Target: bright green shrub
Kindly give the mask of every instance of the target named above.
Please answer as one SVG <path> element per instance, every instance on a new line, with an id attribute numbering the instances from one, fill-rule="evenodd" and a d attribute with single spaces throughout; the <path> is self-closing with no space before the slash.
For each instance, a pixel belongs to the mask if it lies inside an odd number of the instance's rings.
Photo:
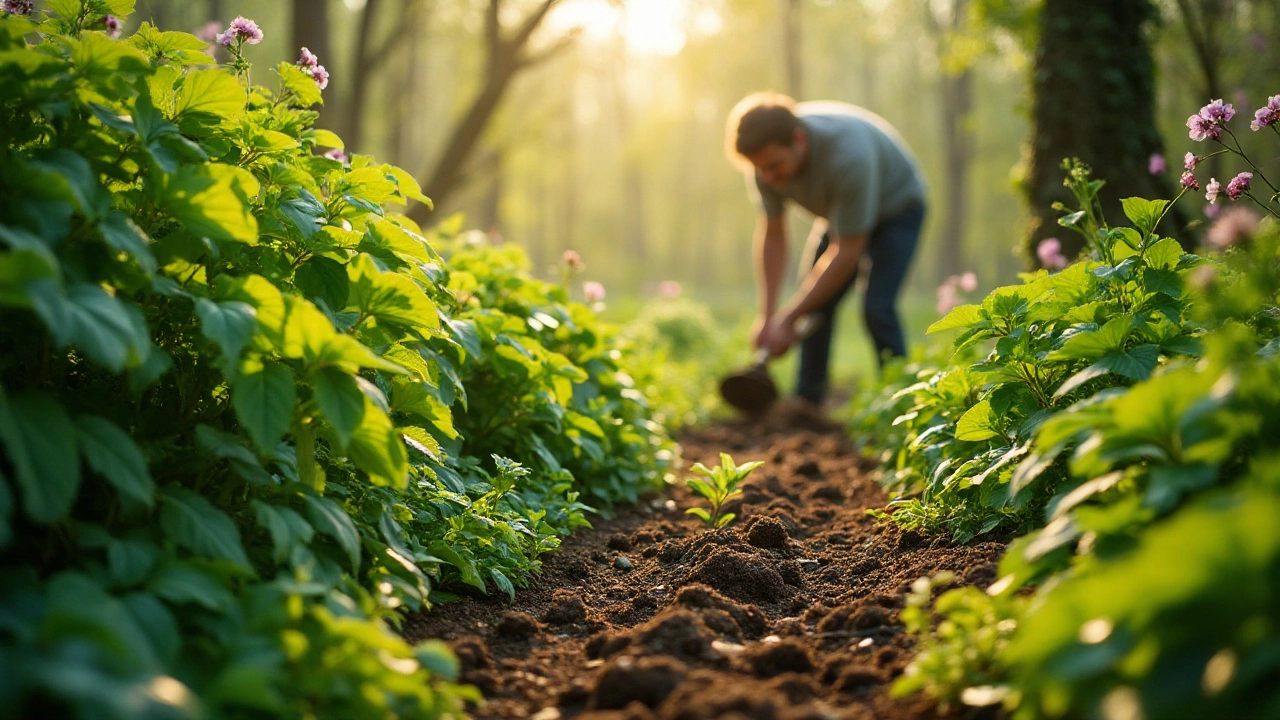
<path id="1" fill-rule="evenodd" d="M 687 297 L 658 298 L 646 304 L 623 331 L 632 348 L 635 364 L 632 374 L 654 409 L 654 419 L 664 423 L 672 431 L 708 420 L 723 407 L 716 390 L 719 380 L 742 363 L 747 356 L 746 349 L 734 347 L 725 337 L 708 307 Z"/>
<path id="2" fill-rule="evenodd" d="M 0 16 L 0 355 L 0 668 L 0 714 L 100 717 L 279 715 L 340 718 L 457 716 L 473 690 L 452 685 L 456 662 L 439 642 L 412 648 L 387 629 L 402 608 L 427 608 L 454 581 L 512 592 L 559 536 L 586 522 L 578 484 L 603 499 L 627 499 L 654 481 L 667 440 L 638 399 L 629 399 L 607 334 L 565 337 L 559 350 L 581 343 L 572 359 L 530 332 L 532 304 L 505 306 L 501 297 L 466 298 L 443 260 L 414 224 L 383 206 L 426 200 L 408 173 L 365 157 L 318 157 L 316 147 L 342 148 L 338 137 L 313 127 L 321 88 L 305 67 L 282 63 L 270 88 L 249 84 L 243 39 L 232 43 L 230 67 L 216 67 L 197 37 L 143 26 L 131 39 L 116 41 L 100 31 L 106 15 L 127 16 L 132 0 L 58 0 L 52 17 Z M 506 398 L 501 388 L 463 385 L 468 369 L 510 363 L 512 355 L 539 357 L 518 404 L 544 420 L 528 432 L 560 432 L 545 454 L 478 434 L 467 418 Z M 623 457 L 584 460 L 586 429 L 599 426 L 598 447 Z M 591 312 L 560 299 L 556 312 L 594 329 Z M 478 284 L 513 281 L 499 266 L 471 273 Z"/>

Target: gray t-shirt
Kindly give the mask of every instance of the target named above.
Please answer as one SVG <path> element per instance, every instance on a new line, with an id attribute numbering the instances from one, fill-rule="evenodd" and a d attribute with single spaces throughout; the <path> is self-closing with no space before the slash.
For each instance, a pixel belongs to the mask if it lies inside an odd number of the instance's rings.
<path id="1" fill-rule="evenodd" d="M 782 215 L 785 200 L 790 199 L 813 214 L 826 219 L 833 237 L 844 237 L 871 232 L 882 220 L 890 218 L 925 199 L 926 187 L 916 159 L 898 132 L 883 118 L 865 109 L 845 103 L 823 101 L 797 104 L 797 114 L 809 135 L 809 152 L 803 168 L 786 187 L 776 190 L 764 184 L 754 172 L 748 172 L 749 187 L 754 187 L 760 208 L 769 216 Z"/>

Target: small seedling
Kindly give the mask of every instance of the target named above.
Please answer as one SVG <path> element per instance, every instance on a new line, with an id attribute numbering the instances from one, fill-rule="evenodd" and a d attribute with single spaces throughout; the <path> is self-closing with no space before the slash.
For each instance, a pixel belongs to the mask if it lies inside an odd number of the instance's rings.
<path id="1" fill-rule="evenodd" d="M 689 508 L 685 513 L 697 516 L 709 525 L 717 529 L 722 528 L 734 519 L 735 513 L 722 514 L 724 506 L 727 502 L 742 493 L 738 486 L 752 471 L 765 463 L 756 460 L 737 467 L 728 453 L 720 453 L 721 464 L 712 470 L 699 462 L 691 469 L 709 479 L 691 477 L 686 479 L 686 485 L 696 493 L 709 501 L 711 505 L 711 512 L 699 507 Z"/>

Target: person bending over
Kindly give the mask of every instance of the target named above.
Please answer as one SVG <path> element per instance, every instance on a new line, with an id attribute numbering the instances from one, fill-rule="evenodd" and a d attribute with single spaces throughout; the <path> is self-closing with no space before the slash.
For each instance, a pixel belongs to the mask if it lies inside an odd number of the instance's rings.
<path id="1" fill-rule="evenodd" d="M 817 328 L 801 341 L 797 395 L 819 405 L 827 391 L 830 353 L 837 307 L 854 284 L 864 257 L 869 261 L 865 301 L 865 321 L 882 365 L 887 357 L 905 355 L 905 340 L 896 302 L 916 248 L 926 212 L 926 186 L 916 158 L 899 133 L 886 120 L 861 107 L 833 101 L 795 103 L 790 97 L 774 93 L 757 93 L 742 100 L 730 114 L 726 135 L 728 157 L 747 173 L 748 187 L 760 211 L 754 246 L 760 309 L 751 333 L 754 347 L 768 349 L 775 358 L 797 343 L 797 320 L 808 315 L 816 316 Z M 783 213 L 788 199 L 816 216 L 802 268 L 809 268 L 796 293 L 785 306 L 778 307 L 780 283 L 787 264 L 787 237 Z"/>

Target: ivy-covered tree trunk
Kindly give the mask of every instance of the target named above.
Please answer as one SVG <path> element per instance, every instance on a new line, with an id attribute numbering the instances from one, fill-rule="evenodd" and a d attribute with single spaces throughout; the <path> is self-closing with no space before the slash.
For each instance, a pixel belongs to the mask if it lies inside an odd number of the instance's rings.
<path id="1" fill-rule="evenodd" d="M 1150 0 L 1044 0 L 1033 72 L 1034 105 L 1030 165 L 1025 187 L 1033 219 L 1028 239 L 1028 254 L 1034 261 L 1036 244 L 1047 237 L 1058 237 L 1067 256 L 1074 257 L 1084 243 L 1080 236 L 1056 223 L 1061 213 L 1052 209 L 1054 201 L 1069 201 L 1061 165 L 1064 158 L 1077 157 L 1094 168 L 1093 177 L 1107 181 L 1099 197 L 1109 223 L 1123 223 L 1120 198 L 1135 196 L 1172 198 L 1175 191 L 1173 179 L 1181 161 L 1171 158 L 1167 172 L 1156 176 L 1149 172 L 1150 155 L 1164 152 L 1154 118 L 1154 69 L 1146 25 L 1157 16 Z M 1175 222 L 1161 228 L 1164 234 L 1174 234 Z"/>

